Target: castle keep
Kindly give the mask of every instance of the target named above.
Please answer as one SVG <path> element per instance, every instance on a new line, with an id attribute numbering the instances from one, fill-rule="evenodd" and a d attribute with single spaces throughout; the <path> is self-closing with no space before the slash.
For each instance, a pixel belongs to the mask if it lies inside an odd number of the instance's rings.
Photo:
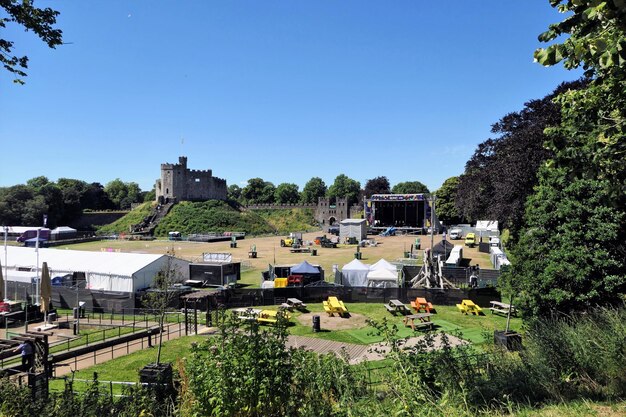
<path id="1" fill-rule="evenodd" d="M 217 177 L 213 177 L 212 170 L 191 170 L 187 168 L 187 157 L 181 156 L 178 164 L 171 164 L 169 163 L 161 164 L 161 177 L 156 182 L 156 200 L 162 203 L 166 201 L 204 201 L 213 199 L 222 200 L 226 200 L 227 196 L 227 187 L 226 180 Z"/>

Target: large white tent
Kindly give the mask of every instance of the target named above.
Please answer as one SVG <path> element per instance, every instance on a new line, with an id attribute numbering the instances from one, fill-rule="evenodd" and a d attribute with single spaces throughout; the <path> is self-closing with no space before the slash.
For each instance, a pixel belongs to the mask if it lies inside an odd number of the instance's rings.
<path id="1" fill-rule="evenodd" d="M 48 263 L 52 277 L 61 275 L 77 273 L 84 275 L 88 289 L 132 293 L 139 289 L 149 287 L 152 283 L 155 275 L 160 271 L 168 267 L 176 270 L 181 282 L 189 278 L 189 262 L 166 255 L 111 252 L 94 252 L 70 250 L 39 248 L 39 269 L 44 261 Z M 21 281 L 25 278 L 17 272 L 26 271 L 36 272 L 37 267 L 37 252 L 32 248 L 9 246 L 7 256 L 8 280 L 15 276 L 15 281 Z"/>
<path id="2" fill-rule="evenodd" d="M 363 264 L 360 260 L 355 259 L 343 266 L 341 271 L 342 277 L 342 283 L 344 286 L 361 287 L 365 287 L 367 284 L 367 277 L 370 270 L 369 265 Z"/>

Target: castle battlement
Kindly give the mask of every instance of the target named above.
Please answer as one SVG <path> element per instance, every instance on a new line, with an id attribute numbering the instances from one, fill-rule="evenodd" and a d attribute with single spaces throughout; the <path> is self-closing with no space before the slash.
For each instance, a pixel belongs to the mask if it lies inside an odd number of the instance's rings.
<path id="1" fill-rule="evenodd" d="M 187 157 L 181 156 L 178 164 L 165 163 L 161 164 L 161 177 L 156 182 L 156 195 L 157 201 L 167 200 L 186 201 L 226 200 L 227 196 L 227 185 L 226 180 L 212 176 L 212 170 L 191 170 L 187 168 Z"/>

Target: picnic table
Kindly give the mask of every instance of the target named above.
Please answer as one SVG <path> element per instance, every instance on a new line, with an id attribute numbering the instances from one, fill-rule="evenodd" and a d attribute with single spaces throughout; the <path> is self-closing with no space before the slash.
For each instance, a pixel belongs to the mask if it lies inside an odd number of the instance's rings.
<path id="1" fill-rule="evenodd" d="M 415 301 L 411 301 L 411 307 L 416 310 L 417 314 L 418 313 L 422 311 L 429 313 L 434 309 L 433 305 L 424 298 L 422 297 L 416 297 Z"/>
<path id="2" fill-rule="evenodd" d="M 275 324 L 278 320 L 278 311 L 270 310 L 265 310 L 249 308 L 239 308 L 232 310 L 237 314 L 239 319 L 246 321 L 255 321 L 262 324 Z M 288 319 L 290 318 L 289 314 L 283 313 L 285 318 Z"/>
<path id="3" fill-rule="evenodd" d="M 306 309 L 306 304 L 300 300 L 296 298 L 288 298 L 286 302 L 292 309 L 296 309 L 300 310 L 302 309 Z"/>
<path id="4" fill-rule="evenodd" d="M 456 304 L 456 307 L 464 314 L 472 314 L 479 315 L 482 313 L 482 309 L 471 300 L 465 299 L 463 300 L 462 300 L 461 304 Z"/>
<path id="5" fill-rule="evenodd" d="M 323 305 L 324 309 L 330 316 L 334 316 L 334 312 L 340 315 L 341 316 L 348 313 L 348 309 L 345 307 L 344 303 L 335 296 L 329 296 L 327 301 L 323 301 Z"/>
<path id="6" fill-rule="evenodd" d="M 497 301 L 490 301 L 491 305 L 490 309 L 493 315 L 495 313 L 506 315 L 508 315 L 509 311 L 511 312 L 511 315 L 517 315 L 517 311 L 515 307 L 509 304 Z"/>
<path id="7" fill-rule="evenodd" d="M 302 247 L 298 248 L 291 248 L 290 251 L 292 253 L 310 253 L 311 251 L 312 250 L 308 247 Z"/>
<path id="8" fill-rule="evenodd" d="M 410 311 L 405 304 L 400 301 L 396 299 L 390 299 L 387 304 L 384 304 L 384 306 L 390 313 L 394 315 L 397 313 L 405 314 L 410 313 Z"/>
<path id="9" fill-rule="evenodd" d="M 425 328 L 432 329 L 433 324 L 430 320 L 430 317 L 434 314 L 430 313 L 418 313 L 416 314 L 412 314 L 404 317 L 403 322 L 406 327 L 411 327 L 414 332 L 416 329 Z M 418 320 L 417 324 L 414 320 Z"/>

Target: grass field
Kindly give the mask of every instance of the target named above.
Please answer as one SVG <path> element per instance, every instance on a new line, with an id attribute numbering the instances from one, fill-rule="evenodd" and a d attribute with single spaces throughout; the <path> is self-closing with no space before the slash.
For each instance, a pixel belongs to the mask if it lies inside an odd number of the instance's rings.
<path id="1" fill-rule="evenodd" d="M 317 255 L 291 253 L 289 249 L 280 246 L 281 236 L 267 236 L 265 237 L 251 237 L 237 241 L 237 248 L 230 248 L 230 242 L 217 242 L 211 243 L 161 240 L 145 241 L 110 240 L 62 246 L 58 249 L 70 249 L 92 251 L 111 249 L 131 253 L 149 253 L 164 254 L 173 247 L 176 256 L 194 262 L 201 260 L 203 253 L 211 252 L 220 253 L 231 253 L 234 260 L 242 262 L 245 269 L 241 282 L 256 287 L 260 286 L 260 273 L 267 269 L 269 264 L 296 264 L 306 260 L 310 263 L 323 266 L 328 280 L 332 277 L 332 265 L 341 267 L 354 259 L 357 245 L 341 245 L 337 248 L 322 248 L 316 245 Z M 405 235 L 385 237 L 371 236 L 379 244 L 375 247 L 360 248 L 363 263 L 372 264 L 382 258 L 391 261 L 403 258 L 405 252 L 409 251 L 416 238 L 420 238 L 421 248 L 417 256 L 420 261 L 424 249 L 430 247 L 430 237 L 424 236 Z M 466 261 L 473 265 L 478 264 L 482 268 L 492 268 L 488 254 L 478 252 L 478 248 L 463 248 Z M 323 233 L 319 232 L 304 233 L 303 240 L 312 241 Z M 253 259 L 248 258 L 248 251 L 253 244 L 257 249 L 257 258 Z M 442 239 L 440 235 L 434 237 L 434 245 Z M 452 243 L 462 245 L 463 241 L 459 240 Z"/>

